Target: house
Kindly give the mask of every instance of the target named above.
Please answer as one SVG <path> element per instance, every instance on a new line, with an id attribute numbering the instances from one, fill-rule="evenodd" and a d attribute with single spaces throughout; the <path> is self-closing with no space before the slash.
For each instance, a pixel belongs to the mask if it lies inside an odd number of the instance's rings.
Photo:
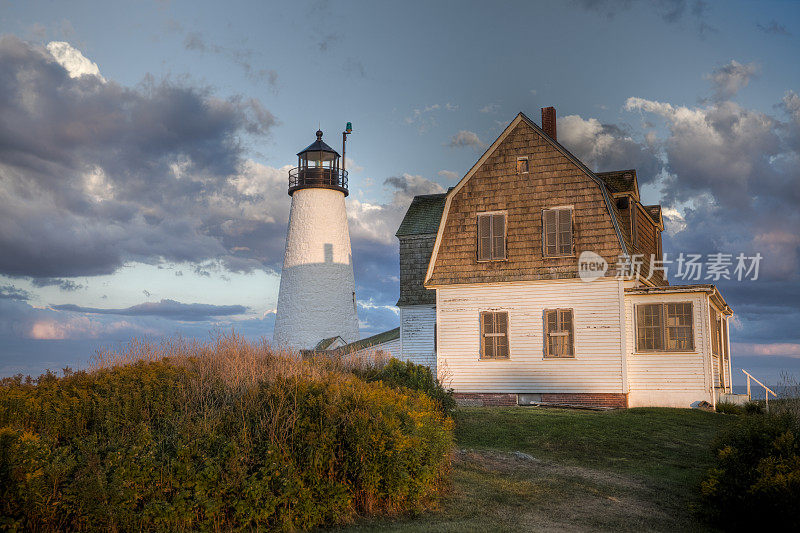
<path id="1" fill-rule="evenodd" d="M 341 337 L 332 337 L 321 340 L 314 348 L 300 353 L 326 353 L 332 355 L 345 355 L 353 357 L 368 356 L 377 352 L 382 352 L 390 357 L 402 358 L 400 347 L 400 329 L 399 327 L 349 343 L 345 343 Z"/>
<path id="2" fill-rule="evenodd" d="M 655 406 L 689 407 L 704 401 L 714 405 L 720 395 L 731 392 L 728 322 L 733 313 L 716 287 L 709 284 L 669 286 L 661 266 L 663 221 L 660 205 L 643 205 L 635 169 L 594 173 L 557 141 L 555 109 L 542 109 L 542 128 L 520 112 L 457 185 L 444 194 L 415 196 L 396 234 L 400 242 L 400 358 L 428 365 L 453 389 L 461 403 L 479 405 L 510 405 L 544 402 L 614 407 Z M 646 258 L 634 268 L 635 258 Z"/>

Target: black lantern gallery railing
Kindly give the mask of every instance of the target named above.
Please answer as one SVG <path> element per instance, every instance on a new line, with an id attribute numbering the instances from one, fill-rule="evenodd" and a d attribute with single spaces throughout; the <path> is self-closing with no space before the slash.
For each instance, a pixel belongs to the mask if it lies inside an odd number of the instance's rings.
<path id="1" fill-rule="evenodd" d="M 310 167 L 298 167 L 294 168 L 289 171 L 289 187 L 288 192 L 290 196 L 297 190 L 305 188 L 324 188 L 337 190 L 343 192 L 346 197 L 349 193 L 348 188 L 348 172 L 339 168 L 321 167 Z"/>

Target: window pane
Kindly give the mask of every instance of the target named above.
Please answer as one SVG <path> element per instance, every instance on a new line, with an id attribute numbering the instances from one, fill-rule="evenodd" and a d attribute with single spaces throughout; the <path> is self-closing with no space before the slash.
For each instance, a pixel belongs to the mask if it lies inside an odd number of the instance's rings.
<path id="1" fill-rule="evenodd" d="M 644 351 L 662 350 L 664 345 L 662 334 L 662 304 L 647 304 L 637 306 L 637 349 Z"/>
<path id="2" fill-rule="evenodd" d="M 667 350 L 681 351 L 693 349 L 692 307 L 691 303 L 669 303 L 664 306 L 666 309 L 666 322 Z M 712 344 L 714 343 L 712 336 Z"/>
<path id="3" fill-rule="evenodd" d="M 482 313 L 483 323 L 483 334 L 490 334 L 495 333 L 494 326 L 493 313 L 489 312 Z"/>

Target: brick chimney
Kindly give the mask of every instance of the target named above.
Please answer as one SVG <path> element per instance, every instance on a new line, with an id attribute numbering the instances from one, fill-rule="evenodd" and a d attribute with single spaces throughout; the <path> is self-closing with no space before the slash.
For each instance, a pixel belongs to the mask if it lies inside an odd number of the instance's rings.
<path id="1" fill-rule="evenodd" d="M 541 122 L 543 131 L 550 136 L 553 140 L 557 140 L 556 127 L 556 111 L 554 107 L 547 107 L 541 109 L 542 116 L 542 120 Z"/>

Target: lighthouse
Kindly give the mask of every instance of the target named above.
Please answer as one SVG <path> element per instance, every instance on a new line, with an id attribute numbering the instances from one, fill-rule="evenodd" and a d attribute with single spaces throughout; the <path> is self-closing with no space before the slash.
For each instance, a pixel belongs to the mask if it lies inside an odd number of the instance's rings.
<path id="1" fill-rule="evenodd" d="M 288 193 L 292 199 L 273 338 L 274 345 L 296 349 L 310 349 L 322 339 L 338 336 L 348 343 L 359 338 L 351 248 L 344 198 L 348 195 L 347 171 L 340 167 L 340 155 L 322 140 L 323 131 L 316 131 L 316 141 L 297 154 L 299 166 L 289 171 Z M 349 122 L 343 138 L 350 132 Z"/>

